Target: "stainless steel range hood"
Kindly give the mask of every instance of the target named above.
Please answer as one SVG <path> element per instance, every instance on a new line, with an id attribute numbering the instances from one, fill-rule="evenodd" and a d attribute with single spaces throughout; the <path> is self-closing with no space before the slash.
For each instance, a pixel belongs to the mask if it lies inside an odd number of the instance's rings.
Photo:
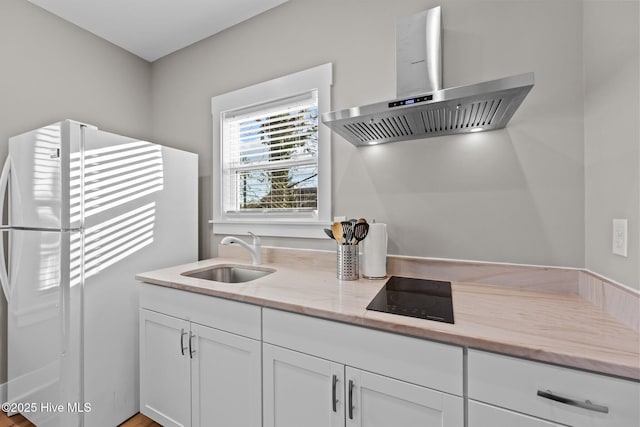
<path id="1" fill-rule="evenodd" d="M 442 89 L 441 31 L 441 8 L 437 7 L 400 20 L 397 27 L 396 48 L 397 99 L 323 114 L 322 121 L 336 132 L 356 146 L 360 146 L 453 134 L 492 130 L 504 128 L 534 84 L 534 73 L 528 73 L 476 84 Z"/>

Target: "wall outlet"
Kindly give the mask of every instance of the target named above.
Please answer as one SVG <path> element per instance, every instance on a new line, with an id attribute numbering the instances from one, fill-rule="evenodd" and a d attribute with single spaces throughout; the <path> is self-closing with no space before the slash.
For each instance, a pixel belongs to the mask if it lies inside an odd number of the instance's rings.
<path id="1" fill-rule="evenodd" d="M 627 249 L 628 245 L 627 236 L 628 236 L 627 229 L 627 219 L 613 219 L 613 237 L 612 250 L 613 254 L 616 254 L 627 258 Z"/>

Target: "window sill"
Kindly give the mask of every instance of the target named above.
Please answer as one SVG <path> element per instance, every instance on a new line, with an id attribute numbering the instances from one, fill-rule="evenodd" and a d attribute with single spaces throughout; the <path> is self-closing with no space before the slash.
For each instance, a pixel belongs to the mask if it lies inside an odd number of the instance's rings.
<path id="1" fill-rule="evenodd" d="M 213 235 L 247 235 L 249 231 L 259 236 L 272 237 L 314 238 L 320 239 L 322 238 L 326 239 L 327 237 L 323 230 L 327 226 L 317 222 L 287 222 L 277 223 L 271 222 L 267 223 L 255 221 L 222 222 L 212 221 L 208 222 L 213 226 Z"/>

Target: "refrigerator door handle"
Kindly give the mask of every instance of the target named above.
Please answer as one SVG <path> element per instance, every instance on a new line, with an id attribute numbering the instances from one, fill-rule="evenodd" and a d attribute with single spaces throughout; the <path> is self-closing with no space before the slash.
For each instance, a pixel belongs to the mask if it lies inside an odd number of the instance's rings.
<path id="1" fill-rule="evenodd" d="M 4 236 L 0 233 L 0 281 L 7 303 L 10 298 L 10 287 L 5 257 Z M 10 156 L 7 156 L 2 172 L 0 175 L 0 221 L 4 216 L 4 200 L 7 193 L 9 177 L 11 166 Z M 7 231 L 11 229 L 6 226 L 2 226 L 0 231 Z"/>

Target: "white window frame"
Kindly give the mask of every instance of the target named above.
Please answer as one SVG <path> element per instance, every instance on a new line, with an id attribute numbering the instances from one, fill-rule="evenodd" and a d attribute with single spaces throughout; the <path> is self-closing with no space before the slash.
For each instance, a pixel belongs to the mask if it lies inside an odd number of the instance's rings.
<path id="1" fill-rule="evenodd" d="M 323 231 L 331 222 L 331 130 L 321 123 L 320 115 L 330 111 L 332 76 L 332 63 L 322 65 L 213 97 L 212 101 L 213 143 L 213 219 L 213 234 L 246 234 L 250 231 L 258 235 L 267 236 L 313 238 L 327 238 Z M 318 172 L 317 209 L 311 212 L 290 213 L 262 215 L 248 212 L 228 214 L 224 211 L 223 199 L 222 121 L 224 112 L 249 107 L 291 97 L 317 89 L 318 103 Z"/>

